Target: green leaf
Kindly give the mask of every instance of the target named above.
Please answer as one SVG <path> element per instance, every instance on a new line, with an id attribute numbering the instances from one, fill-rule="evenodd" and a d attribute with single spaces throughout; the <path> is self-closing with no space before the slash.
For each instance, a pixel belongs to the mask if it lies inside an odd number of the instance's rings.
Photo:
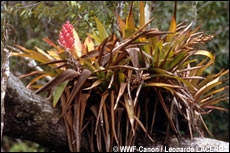
<path id="1" fill-rule="evenodd" d="M 49 62 L 50 60 L 48 57 L 41 53 L 37 51 L 27 49 L 19 45 L 17 45 L 15 46 L 27 53 L 29 54 L 25 54 L 21 53 L 16 55 L 15 53 L 16 56 L 21 56 L 28 57 L 37 61 L 38 61 L 42 63 Z"/>
<path id="2" fill-rule="evenodd" d="M 213 87 L 217 87 L 216 86 L 221 84 L 221 82 L 219 82 L 220 77 L 217 77 L 217 78 L 208 83 L 202 87 L 195 93 L 194 97 L 197 99 L 198 98 L 206 92 L 210 92 L 210 91 Z"/>
<path id="3" fill-rule="evenodd" d="M 176 75 L 170 72 L 163 70 L 165 69 L 154 68 L 153 70 L 155 74 L 150 75 L 152 79 L 153 78 L 155 77 L 156 79 L 157 77 L 160 78 L 160 77 L 163 78 L 163 77 L 167 79 L 165 80 L 174 80 L 174 79 L 178 81 L 178 82 L 182 82 L 183 83 L 188 87 L 191 89 L 193 89 L 193 85 L 187 80 L 182 77 Z"/>
<path id="4" fill-rule="evenodd" d="M 219 73 L 215 74 L 211 74 L 206 77 L 206 79 L 200 82 L 199 83 L 197 86 L 199 88 L 201 88 L 209 83 L 219 77 L 226 75 L 228 72 L 228 70 L 227 70 L 223 72 L 223 71 L 222 69 Z"/>
<path id="5" fill-rule="evenodd" d="M 154 49 L 152 55 L 153 53 L 153 60 L 154 62 L 153 65 L 154 63 L 153 67 L 159 67 L 160 54 L 162 51 L 163 45 L 163 41 L 161 40 L 156 43 L 155 51 Z"/>
<path id="6" fill-rule="evenodd" d="M 97 35 L 95 31 L 92 31 L 93 34 L 90 34 L 88 33 L 89 36 L 95 40 L 96 45 L 100 45 L 101 44 L 103 40 L 101 40 L 101 38 Z"/>
<path id="7" fill-rule="evenodd" d="M 187 55 L 186 51 L 183 51 L 179 53 L 175 56 L 171 58 L 173 58 L 173 60 L 168 62 L 166 65 L 165 69 L 167 69 L 172 70 L 174 67 L 179 66 L 179 63 L 184 60 L 186 55 Z"/>
<path id="8" fill-rule="evenodd" d="M 93 62 L 89 61 L 91 59 L 88 59 L 80 58 L 80 61 L 83 66 L 92 72 L 96 71 L 96 69 L 92 63 Z"/>
<path id="9" fill-rule="evenodd" d="M 204 50 L 199 50 L 193 55 L 203 55 L 208 57 L 212 60 L 213 64 L 215 59 L 211 52 Z"/>
<path id="10" fill-rule="evenodd" d="M 172 88 L 177 88 L 178 89 L 183 88 L 181 86 L 164 83 L 158 82 L 151 82 L 149 83 L 144 83 L 143 86 L 146 87 L 156 87 L 163 88 L 173 93 L 176 91 Z"/>
<path id="11" fill-rule="evenodd" d="M 128 15 L 126 19 L 126 25 L 125 34 L 125 38 L 129 37 L 131 35 L 135 32 L 135 23 L 133 15 L 132 7 L 132 3 L 130 9 L 130 10 Z"/>
<path id="12" fill-rule="evenodd" d="M 63 92 L 65 88 L 69 81 L 69 80 L 66 81 L 57 86 L 54 92 L 53 93 L 53 107 L 55 107 Z"/>
<path id="13" fill-rule="evenodd" d="M 98 31 L 99 31 L 99 35 L 102 41 L 108 37 L 109 36 L 103 24 L 99 21 L 97 17 L 94 17 L 97 27 Z"/>
<path id="14" fill-rule="evenodd" d="M 148 83 L 145 83 L 144 86 L 147 87 L 149 86 L 154 87 L 159 87 L 166 88 L 167 90 L 167 86 L 169 88 L 183 88 L 180 86 L 174 85 L 165 83 L 157 82 L 152 82 Z"/>

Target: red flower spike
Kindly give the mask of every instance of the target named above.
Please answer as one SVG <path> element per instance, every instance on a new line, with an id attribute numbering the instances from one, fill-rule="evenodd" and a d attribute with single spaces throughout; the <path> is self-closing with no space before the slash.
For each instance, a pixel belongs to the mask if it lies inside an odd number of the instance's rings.
<path id="1" fill-rule="evenodd" d="M 67 22 L 63 25 L 59 35 L 59 42 L 63 47 L 67 49 L 71 49 L 74 45 L 74 41 L 73 30 L 73 25 L 68 22 L 70 21 L 65 21 Z"/>

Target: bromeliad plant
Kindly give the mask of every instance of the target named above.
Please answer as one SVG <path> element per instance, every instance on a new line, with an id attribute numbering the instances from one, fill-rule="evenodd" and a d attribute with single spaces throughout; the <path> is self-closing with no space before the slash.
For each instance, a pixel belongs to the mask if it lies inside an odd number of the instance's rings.
<path id="1" fill-rule="evenodd" d="M 62 27 L 57 45 L 47 38 L 44 39 L 53 49 L 45 51 L 35 46 L 36 50 L 30 50 L 18 45 L 16 46 L 24 52 L 22 53 L 14 53 L 14 55 L 28 57 L 39 62 L 42 65 L 47 65 L 47 70 L 31 72 L 29 75 L 40 74 L 29 83 L 28 87 L 36 90 L 37 93 L 48 91 L 48 97 L 52 97 L 53 106 L 61 104 L 62 112 L 60 117 L 64 119 L 68 137 L 69 147 L 71 151 L 80 151 L 83 132 L 88 139 L 89 151 L 112 151 L 112 146 L 127 145 L 134 145 L 139 132 L 144 132 L 149 140 L 154 141 L 153 136 L 157 133 L 164 133 L 165 145 L 171 136 L 176 136 L 180 141 L 180 137 L 188 135 L 192 138 L 194 132 L 198 132 L 202 136 L 202 126 L 208 131 L 201 115 L 209 113 L 210 110 L 216 109 L 225 110 L 216 106 L 216 104 L 227 99 L 227 94 L 223 93 L 227 87 L 221 86 L 225 80 L 221 78 L 228 73 L 228 70 L 222 70 L 216 74 L 205 72 L 214 64 L 215 58 L 209 51 L 199 49 L 200 46 L 204 44 L 209 40 L 213 38 L 213 35 L 206 35 L 202 32 L 198 32 L 198 28 L 191 30 L 191 24 L 187 25 L 183 23 L 176 25 L 176 6 L 170 23 L 169 30 L 165 32 L 161 31 L 157 28 L 147 30 L 147 25 L 152 22 L 154 18 L 146 23 L 144 19 L 144 2 L 140 2 L 140 21 L 139 25 L 135 25 L 132 9 L 132 5 L 125 22 L 116 14 L 119 27 L 119 35 L 112 34 L 108 33 L 100 21 L 95 16 L 95 21 L 98 29 L 88 36 L 82 44 L 77 33 L 72 25 L 67 21 Z M 39 80 L 48 76 L 54 78 L 45 85 L 40 84 Z"/>

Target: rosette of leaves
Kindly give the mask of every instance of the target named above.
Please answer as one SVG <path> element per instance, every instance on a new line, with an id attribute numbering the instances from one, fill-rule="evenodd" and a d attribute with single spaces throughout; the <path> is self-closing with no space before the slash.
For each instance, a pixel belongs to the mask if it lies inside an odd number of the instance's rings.
<path id="1" fill-rule="evenodd" d="M 202 115 L 208 113 L 214 109 L 226 110 L 215 105 L 229 98 L 224 92 L 227 87 L 222 86 L 222 82 L 227 80 L 223 77 L 228 73 L 228 70 L 222 70 L 216 74 L 205 72 L 214 64 L 215 58 L 209 51 L 200 49 L 207 41 L 213 38 L 213 35 L 206 35 L 202 32 L 198 32 L 199 28 L 191 29 L 191 24 L 187 25 L 184 23 L 176 24 L 176 5 L 169 27 L 169 31 L 160 31 L 158 28 L 146 29 L 147 25 L 152 22 L 154 18 L 147 22 L 144 19 L 144 2 L 140 2 L 140 13 L 139 24 L 136 24 L 133 16 L 132 5 L 125 21 L 120 17 L 116 15 L 119 28 L 119 34 L 109 33 L 99 20 L 95 16 L 95 21 L 98 29 L 88 36 L 82 44 L 77 33 L 72 25 L 68 22 L 64 24 L 59 36 L 59 45 L 57 45 L 47 38 L 43 39 L 54 48 L 46 51 L 36 47 L 36 50 L 30 50 L 18 45 L 16 46 L 24 52 L 22 53 L 14 53 L 14 55 L 28 57 L 39 62 L 41 65 L 45 65 L 52 69 L 45 71 L 38 71 L 32 72 L 28 75 L 40 74 L 32 80 L 28 86 L 36 90 L 36 93 L 48 92 L 48 97 L 52 97 L 54 107 L 60 104 L 62 108 L 62 114 L 59 116 L 64 119 L 68 137 L 69 147 L 71 151 L 81 151 L 82 134 L 88 139 L 89 151 L 111 151 L 113 146 L 117 146 L 122 145 L 131 146 L 135 144 L 138 132 L 141 131 L 145 133 L 147 139 L 154 142 L 153 138 L 154 132 L 164 133 L 165 145 L 171 136 L 176 136 L 179 142 L 181 136 L 188 136 L 193 137 L 194 132 L 203 135 L 202 131 L 203 127 L 210 133 L 203 120 Z M 48 76 L 54 78 L 45 85 L 39 84 L 39 80 Z"/>

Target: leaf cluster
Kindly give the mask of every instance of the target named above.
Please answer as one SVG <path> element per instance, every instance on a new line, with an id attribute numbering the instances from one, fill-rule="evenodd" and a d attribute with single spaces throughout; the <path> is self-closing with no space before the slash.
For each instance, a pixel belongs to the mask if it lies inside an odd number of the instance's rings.
<path id="1" fill-rule="evenodd" d="M 221 84 L 229 79 L 224 78 L 229 70 L 221 70 L 217 73 L 206 73 L 207 69 L 215 63 L 215 57 L 209 51 L 198 48 L 214 37 L 214 35 L 207 35 L 202 32 L 198 32 L 199 28 L 191 29 L 192 24 L 181 23 L 177 25 L 176 18 L 176 2 L 168 31 L 162 31 L 157 28 L 146 29 L 147 25 L 155 19 L 153 17 L 149 22 L 145 21 L 144 2 L 139 2 L 139 24 L 135 21 L 133 11 L 133 3 L 131 3 L 129 12 L 124 21 L 117 13 L 116 17 L 119 27 L 118 33 L 109 33 L 99 19 L 95 17 L 96 28 L 89 33 L 83 44 L 78 38 L 78 34 L 75 31 L 75 46 L 73 50 L 67 50 L 56 44 L 47 38 L 43 39 L 53 48 L 46 51 L 38 47 L 34 50 L 30 50 L 18 45 L 16 46 L 24 53 L 14 53 L 14 55 L 28 57 L 39 62 L 49 67 L 49 71 L 35 71 L 25 76 L 39 74 L 27 86 L 36 89 L 36 93 L 47 92 L 47 97 L 52 99 L 54 108 L 59 103 L 62 108 L 62 112 L 61 116 L 64 120 L 66 127 L 70 151 L 80 151 L 82 135 L 86 134 L 88 139 L 90 151 L 111 151 L 114 145 L 122 145 L 131 146 L 135 144 L 137 136 L 137 132 L 142 131 L 145 133 L 147 139 L 153 141 L 152 136 L 154 129 L 160 130 L 165 133 L 165 145 L 171 136 L 176 136 L 179 142 L 182 135 L 188 135 L 192 138 L 195 131 L 202 135 L 202 126 L 209 132 L 201 115 L 209 113 L 212 109 L 226 110 L 215 105 L 229 98 L 224 92 L 228 87 Z M 51 76 L 52 80 L 45 85 L 37 84 L 37 80 Z M 183 132 L 181 123 L 182 119 L 185 123 L 187 128 Z M 220 93 L 220 96 L 215 96 Z"/>

